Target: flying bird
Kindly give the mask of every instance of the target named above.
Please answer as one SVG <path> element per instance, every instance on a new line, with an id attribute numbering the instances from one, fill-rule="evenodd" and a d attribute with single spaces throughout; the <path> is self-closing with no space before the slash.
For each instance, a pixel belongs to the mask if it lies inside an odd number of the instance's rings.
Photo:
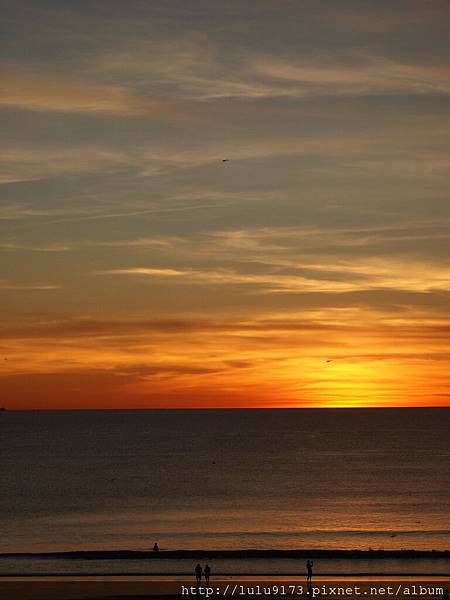
<path id="1" fill-rule="evenodd" d="M 334 361 L 330 359 L 329 359 L 325 361 L 327 362 L 325 363 L 330 363 Z"/>
<path id="2" fill-rule="evenodd" d="M 226 159 L 222 159 L 223 164 L 225 162 L 229 162 L 229 159 L 225 158 Z"/>

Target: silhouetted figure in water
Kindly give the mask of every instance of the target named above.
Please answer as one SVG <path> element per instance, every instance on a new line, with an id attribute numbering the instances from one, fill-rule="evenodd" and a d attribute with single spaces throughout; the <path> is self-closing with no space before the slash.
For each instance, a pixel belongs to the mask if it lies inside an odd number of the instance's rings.
<path id="1" fill-rule="evenodd" d="M 206 585 L 209 586 L 210 576 L 211 570 L 208 564 L 204 567 L 204 574 Z M 446 599 L 448 600 L 448 598 Z"/>
<path id="2" fill-rule="evenodd" d="M 307 572 L 307 583 L 311 583 L 312 582 L 313 568 L 313 561 L 309 560 L 308 560 L 306 564 Z"/>
<path id="3" fill-rule="evenodd" d="M 198 585 L 201 583 L 202 571 L 202 567 L 199 565 L 201 564 L 197 564 L 195 568 L 195 573 L 197 586 Z"/>
<path id="4" fill-rule="evenodd" d="M 153 547 L 153 551 L 157 552 L 159 551 L 159 547 L 157 542 L 156 541 Z"/>

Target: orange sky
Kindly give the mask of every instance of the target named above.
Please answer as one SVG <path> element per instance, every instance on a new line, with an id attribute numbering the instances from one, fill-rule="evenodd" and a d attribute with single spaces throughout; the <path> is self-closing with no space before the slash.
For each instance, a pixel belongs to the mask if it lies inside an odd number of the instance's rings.
<path id="1" fill-rule="evenodd" d="M 426 316 L 413 313 L 393 318 L 364 309 L 335 308 L 322 311 L 305 311 L 283 315 L 279 313 L 237 320 L 233 318 L 211 319 L 200 317 L 168 320 L 98 321 L 84 319 L 41 321 L 33 326 L 13 325 L 7 330 L 8 360 L 4 362 L 3 385 L 6 397 L 15 400 L 7 406 L 18 408 L 192 407 L 291 407 L 448 405 L 447 385 L 448 381 L 446 338 L 448 326 L 436 315 L 426 312 Z"/>
<path id="2" fill-rule="evenodd" d="M 449 406 L 450 267 L 449 262 L 449 70 L 445 27 L 450 9 L 445 3 L 359 3 L 343 0 L 337 12 L 333 2 L 291 3 L 242 1 L 236 11 L 225 3 L 195 1 L 179 5 L 131 2 L 86 7 L 83 2 L 7 8 L 3 58 L 6 86 L 0 105 L 1 124 L 6 143 L 1 153 L 0 251 L 1 255 L 0 404 L 10 409 L 43 408 Z"/>

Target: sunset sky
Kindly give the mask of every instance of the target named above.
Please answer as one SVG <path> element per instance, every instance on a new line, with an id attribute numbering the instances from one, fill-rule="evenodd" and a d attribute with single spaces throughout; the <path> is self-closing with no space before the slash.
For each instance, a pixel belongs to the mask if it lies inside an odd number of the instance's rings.
<path id="1" fill-rule="evenodd" d="M 18 0 L 2 6 L 1 168 L 0 239 L 1 264 L 0 405 L 10 408 L 450 406 L 450 265 L 449 42 L 450 4 L 443 0 L 42 0 Z"/>

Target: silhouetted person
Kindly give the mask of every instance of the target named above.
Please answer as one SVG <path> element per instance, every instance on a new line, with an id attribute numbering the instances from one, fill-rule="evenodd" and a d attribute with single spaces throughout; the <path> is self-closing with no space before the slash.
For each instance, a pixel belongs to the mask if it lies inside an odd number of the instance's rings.
<path id="1" fill-rule="evenodd" d="M 449 590 L 447 589 L 446 588 L 443 592 L 442 596 L 442 600 L 449 600 Z"/>
<path id="2" fill-rule="evenodd" d="M 202 567 L 199 565 L 201 564 L 197 564 L 195 568 L 195 573 L 197 586 L 198 585 L 201 583 L 202 571 Z"/>
<path id="3" fill-rule="evenodd" d="M 211 570 L 208 564 L 204 567 L 204 574 L 206 585 L 209 586 L 210 576 Z M 448 600 L 448 598 L 446 599 Z"/>
<path id="4" fill-rule="evenodd" d="M 309 560 L 308 560 L 306 564 L 307 572 L 307 583 L 311 583 L 312 582 L 313 568 L 313 561 Z"/>
<path id="5" fill-rule="evenodd" d="M 153 547 L 153 551 L 157 552 L 158 550 L 159 552 L 159 547 L 157 542 L 156 541 Z"/>

